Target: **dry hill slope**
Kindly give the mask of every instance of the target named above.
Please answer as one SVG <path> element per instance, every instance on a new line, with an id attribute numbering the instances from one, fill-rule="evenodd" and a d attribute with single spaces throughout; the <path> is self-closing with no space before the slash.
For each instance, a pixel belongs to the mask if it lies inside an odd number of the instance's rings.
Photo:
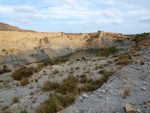
<path id="1" fill-rule="evenodd" d="M 28 30 L 21 29 L 19 28 L 14 26 L 10 26 L 9 24 L 4 23 L 0 23 L 0 31 L 13 31 L 26 32 L 34 32 L 36 31 Z"/>

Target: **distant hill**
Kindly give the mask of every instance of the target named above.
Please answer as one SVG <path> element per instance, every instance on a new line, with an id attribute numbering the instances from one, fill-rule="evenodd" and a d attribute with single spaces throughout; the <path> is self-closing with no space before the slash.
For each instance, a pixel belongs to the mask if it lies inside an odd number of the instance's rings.
<path id="1" fill-rule="evenodd" d="M 0 22 L 0 31 L 13 31 L 26 32 L 37 32 L 32 30 L 27 30 L 21 29 L 17 27 L 13 26 L 11 26 L 8 24 Z"/>

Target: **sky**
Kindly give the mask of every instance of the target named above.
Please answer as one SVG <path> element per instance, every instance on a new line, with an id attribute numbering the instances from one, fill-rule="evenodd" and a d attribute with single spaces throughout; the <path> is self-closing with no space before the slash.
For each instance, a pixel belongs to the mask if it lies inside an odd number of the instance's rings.
<path id="1" fill-rule="evenodd" d="M 97 32 L 98 30 L 107 32 L 111 32 L 127 34 L 133 34 L 146 32 L 150 32 L 150 0 L 0 0 L 0 22 L 8 23 L 9 24 L 24 29 L 33 30 L 41 32 L 55 32 L 78 33 L 84 33 Z"/>

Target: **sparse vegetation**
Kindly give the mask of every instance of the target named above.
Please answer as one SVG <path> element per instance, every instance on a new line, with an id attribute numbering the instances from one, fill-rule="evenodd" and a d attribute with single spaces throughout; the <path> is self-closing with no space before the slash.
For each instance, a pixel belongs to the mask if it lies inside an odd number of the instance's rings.
<path id="1" fill-rule="evenodd" d="M 38 67 L 34 68 L 35 67 L 29 67 L 23 66 L 17 69 L 12 73 L 12 77 L 16 80 L 20 80 L 25 77 L 25 78 L 28 77 L 29 77 L 34 74 L 34 73 L 39 71 L 40 69 Z"/>
<path id="2" fill-rule="evenodd" d="M 39 66 L 41 68 L 45 66 L 51 65 L 55 65 L 63 63 L 68 61 L 69 59 L 65 57 L 61 58 L 56 58 L 52 60 L 43 62 L 44 63 L 40 63 Z"/>
<path id="3" fill-rule="evenodd" d="M 28 84 L 29 84 L 29 79 L 25 77 L 21 78 L 21 85 L 24 86 Z"/>
<path id="4" fill-rule="evenodd" d="M 97 73 L 101 74 L 104 74 L 105 70 L 101 70 Z"/>
<path id="5" fill-rule="evenodd" d="M 14 97 L 13 99 L 13 103 L 15 103 L 19 102 L 19 98 L 18 97 Z"/>
<path id="6" fill-rule="evenodd" d="M 124 41 L 119 39 L 117 40 L 115 41 L 117 42 L 122 42 Z"/>
<path id="7" fill-rule="evenodd" d="M 81 67 L 76 67 L 75 70 L 79 70 L 80 68 Z"/>
<path id="8" fill-rule="evenodd" d="M 58 74 L 59 72 L 56 68 L 53 72 L 53 74 Z"/>
<path id="9" fill-rule="evenodd" d="M 71 93 L 76 94 L 77 92 L 77 85 L 78 79 L 76 77 L 72 76 L 68 76 L 68 78 L 64 80 L 64 81 L 60 87 L 57 91 L 58 92 L 64 94 Z"/>
<path id="10" fill-rule="evenodd" d="M 58 89 L 60 86 L 61 85 L 57 82 L 46 81 L 43 86 L 42 89 L 44 91 L 48 91 Z"/>
<path id="11" fill-rule="evenodd" d="M 141 65 L 144 65 L 145 63 L 144 59 L 141 59 L 139 60 Z"/>
<path id="12" fill-rule="evenodd" d="M 38 108 L 36 111 L 38 112 L 36 113 L 55 113 L 62 110 L 66 107 L 67 107 L 75 101 L 75 97 L 74 96 L 70 94 L 71 95 L 68 94 L 64 96 L 62 95 L 54 94 L 50 94 L 50 96 L 48 100 L 44 100 L 46 101 L 39 107 Z"/>
<path id="13" fill-rule="evenodd" d="M 132 87 L 130 86 L 125 86 L 123 95 L 121 96 L 124 98 L 125 98 L 130 94 Z"/>
<path id="14" fill-rule="evenodd" d="M 13 113 L 9 110 L 5 110 L 1 113 Z"/>
<path id="15" fill-rule="evenodd" d="M 117 64 L 120 65 L 125 66 L 131 63 L 133 63 L 128 59 L 132 59 L 130 55 L 126 54 L 127 55 L 123 54 L 120 54 L 122 55 L 119 55 Z"/>
<path id="16" fill-rule="evenodd" d="M 87 76 L 84 74 L 83 73 L 80 77 L 80 78 L 79 82 L 82 83 L 86 83 L 87 79 Z"/>
<path id="17" fill-rule="evenodd" d="M 3 48 L 2 52 L 6 52 L 5 48 L 4 50 Z"/>
<path id="18" fill-rule="evenodd" d="M 20 113 L 28 113 L 26 109 L 22 110 L 21 109 Z"/>

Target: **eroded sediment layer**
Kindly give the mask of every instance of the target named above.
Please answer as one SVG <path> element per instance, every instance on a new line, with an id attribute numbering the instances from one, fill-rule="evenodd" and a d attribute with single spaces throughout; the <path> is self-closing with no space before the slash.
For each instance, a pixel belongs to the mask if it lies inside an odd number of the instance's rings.
<path id="1" fill-rule="evenodd" d="M 27 32 L 7 31 L 0 31 L 0 64 L 10 63 L 13 64 L 23 64 L 36 62 L 48 60 L 53 58 L 63 56 L 68 54 L 73 53 L 78 50 L 89 49 L 97 49 L 103 47 L 107 47 L 114 46 L 114 40 L 122 39 L 126 39 L 126 36 L 123 35 L 118 33 L 107 33 L 100 31 L 96 33 L 75 33 L 77 34 L 69 33 L 61 33 L 63 32 L 57 33 L 49 33 L 31 32 Z"/>

